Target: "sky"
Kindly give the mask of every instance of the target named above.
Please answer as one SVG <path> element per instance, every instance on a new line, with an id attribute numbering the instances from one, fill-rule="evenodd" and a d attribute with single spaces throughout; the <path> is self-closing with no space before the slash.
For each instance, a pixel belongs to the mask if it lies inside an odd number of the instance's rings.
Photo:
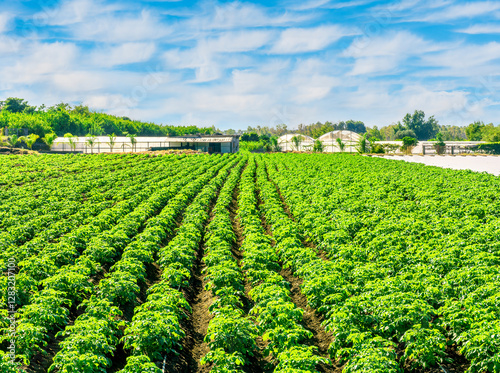
<path id="1" fill-rule="evenodd" d="M 215 126 L 221 129 L 245 129 L 249 126 L 273 126 L 283 123 L 291 128 L 320 121 L 361 120 L 368 126 L 384 126 L 401 120 L 406 113 L 421 110 L 446 125 L 466 125 L 476 120 L 500 124 L 500 1 L 405 0 L 401 1 L 348 0 L 344 1 L 312 0 L 245 1 L 105 0 L 52 0 L 12 1 L 0 0 L 0 100 L 10 97 L 24 98 L 32 105 L 52 105 L 62 102 L 87 105 L 93 110 L 161 124 Z"/>

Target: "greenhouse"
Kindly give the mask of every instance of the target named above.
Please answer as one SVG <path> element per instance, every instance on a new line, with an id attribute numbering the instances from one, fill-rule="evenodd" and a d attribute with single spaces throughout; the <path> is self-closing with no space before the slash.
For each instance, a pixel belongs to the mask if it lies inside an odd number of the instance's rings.
<path id="1" fill-rule="evenodd" d="M 356 152 L 356 147 L 361 137 L 358 133 L 346 130 L 335 130 L 337 131 L 332 131 L 320 136 L 318 140 L 322 142 L 324 147 L 324 152 L 338 152 L 342 151 L 347 152 Z"/>
<path id="2" fill-rule="evenodd" d="M 287 134 L 278 138 L 278 144 L 280 147 L 281 151 L 311 151 L 315 140 L 311 137 L 305 135 L 299 134 Z"/>
<path id="3" fill-rule="evenodd" d="M 198 136 L 182 136 L 160 137 L 136 137 L 132 138 L 123 136 L 112 137 L 108 136 L 82 137 L 58 137 L 55 141 L 51 148 L 52 151 L 67 152 L 92 153 L 112 152 L 115 153 L 173 149 L 180 150 L 195 150 L 210 153 L 233 153 L 239 150 L 239 135 L 200 135 Z"/>

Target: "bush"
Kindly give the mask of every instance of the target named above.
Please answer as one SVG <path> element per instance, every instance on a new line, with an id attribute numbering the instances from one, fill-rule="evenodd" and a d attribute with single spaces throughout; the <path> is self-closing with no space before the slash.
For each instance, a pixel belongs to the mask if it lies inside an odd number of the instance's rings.
<path id="1" fill-rule="evenodd" d="M 485 143 L 476 145 L 471 148 L 474 151 L 481 152 L 489 154 L 500 154 L 500 142 L 493 142 L 491 143 Z"/>

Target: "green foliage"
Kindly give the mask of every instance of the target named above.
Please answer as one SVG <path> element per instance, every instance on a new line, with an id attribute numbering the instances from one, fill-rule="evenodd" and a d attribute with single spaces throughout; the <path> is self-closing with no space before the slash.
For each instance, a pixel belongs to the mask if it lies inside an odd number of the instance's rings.
<path id="1" fill-rule="evenodd" d="M 40 136 L 32 133 L 31 135 L 25 136 L 20 137 L 19 140 L 25 142 L 29 149 L 32 149 L 32 147 L 36 141 Z"/>
<path id="2" fill-rule="evenodd" d="M 241 372 L 240 367 L 244 365 L 245 361 L 240 352 L 227 353 L 223 348 L 219 348 L 209 351 L 200 361 L 201 365 L 210 364 L 214 364 L 210 372 L 217 373 L 232 373 Z"/>
<path id="3" fill-rule="evenodd" d="M 412 362 L 412 365 L 426 369 L 435 366 L 437 362 L 443 363 L 446 355 L 445 350 L 447 345 L 446 340 L 441 330 L 422 327 L 420 324 L 416 324 L 410 329 L 405 332 L 401 340 L 406 343 L 404 358 Z"/>
<path id="4" fill-rule="evenodd" d="M 296 135 L 291 138 L 291 141 L 296 151 L 300 151 L 300 146 L 304 140 L 304 137 L 301 135 Z"/>
<path id="5" fill-rule="evenodd" d="M 369 148 L 369 143 L 366 137 L 367 136 L 362 136 L 359 140 L 357 144 L 357 148 L 356 149 L 359 153 L 364 154 L 362 153 L 367 153 Z"/>
<path id="6" fill-rule="evenodd" d="M 482 152 L 489 154 L 500 154 L 500 142 L 496 142 L 498 143 L 484 143 L 473 146 L 472 149 L 473 151 Z"/>
<path id="7" fill-rule="evenodd" d="M 415 132 L 415 137 L 419 140 L 426 140 L 432 138 L 436 135 L 439 130 L 438 123 L 434 116 L 429 117 L 426 121 L 425 117 L 425 113 L 420 110 L 415 110 L 413 115 L 408 113 L 403 119 L 403 123 L 406 129 Z"/>
<path id="8" fill-rule="evenodd" d="M 58 136 L 54 133 L 47 133 L 42 139 L 42 140 L 50 149 L 54 142 Z"/>
<path id="9" fill-rule="evenodd" d="M 240 137 L 240 141 L 251 142 L 257 142 L 261 140 L 258 134 L 254 132 L 248 132 L 250 133 L 245 133 Z"/>
<path id="10" fill-rule="evenodd" d="M 53 132 L 62 137 L 65 133 L 72 133 L 80 137 L 89 134 L 96 136 L 115 133 L 120 136 L 130 133 L 139 136 L 170 136 L 194 134 L 211 134 L 215 132 L 214 128 L 190 126 L 181 126 L 161 125 L 133 120 L 125 117 L 117 117 L 112 115 L 91 111 L 87 106 L 79 105 L 72 107 L 68 104 L 62 103 L 46 109 L 43 105 L 37 109 L 28 105 L 25 100 L 17 98 L 9 98 L 0 103 L 1 108 L 0 115 L 0 126 L 12 129 L 26 129 L 30 132 L 43 137 L 48 133 Z"/>
<path id="11" fill-rule="evenodd" d="M 8 137 L 7 138 L 7 142 L 11 148 L 14 148 L 21 139 L 16 135 L 12 135 Z"/>
<path id="12" fill-rule="evenodd" d="M 138 356 L 129 356 L 127 359 L 127 363 L 123 370 L 118 371 L 118 373 L 161 373 L 161 371 L 148 357 L 144 355 Z"/>
<path id="13" fill-rule="evenodd" d="M 405 153 L 410 154 L 413 148 L 418 142 L 418 140 L 414 138 L 410 137 L 405 137 L 401 140 L 403 140 L 403 144 L 401 147 L 401 148 Z"/>
<path id="14" fill-rule="evenodd" d="M 204 340 L 209 346 L 211 350 L 221 349 L 225 351 L 229 354 L 236 352 L 244 352 L 248 355 L 252 356 L 252 352 L 256 347 L 255 339 L 257 330 L 252 321 L 246 318 L 242 317 L 242 312 L 229 306 L 215 310 L 214 318 L 210 323 Z"/>
<path id="15" fill-rule="evenodd" d="M 318 153 L 320 153 L 324 151 L 324 146 L 322 142 L 318 138 L 314 143 L 313 148 L 313 152 Z"/>
<path id="16" fill-rule="evenodd" d="M 12 113 L 20 113 L 24 111 L 25 109 L 29 108 L 28 102 L 26 100 L 18 98 L 8 97 L 5 101 L 1 101 L 0 104 L 2 110 Z"/>

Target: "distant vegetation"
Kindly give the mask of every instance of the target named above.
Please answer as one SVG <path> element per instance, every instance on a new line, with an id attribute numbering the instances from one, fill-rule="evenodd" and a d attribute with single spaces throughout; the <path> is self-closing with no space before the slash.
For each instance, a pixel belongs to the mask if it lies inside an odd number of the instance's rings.
<path id="1" fill-rule="evenodd" d="M 273 146 L 271 139 L 287 134 L 296 133 L 309 136 L 316 139 L 326 133 L 337 130 L 347 130 L 366 135 L 368 141 L 385 140 L 401 140 L 405 137 L 411 137 L 422 141 L 435 139 L 438 135 L 443 141 L 458 141 L 462 140 L 500 142 L 500 127 L 478 121 L 465 126 L 440 125 L 434 116 L 426 117 L 424 112 L 420 110 L 406 114 L 402 120 L 388 125 L 368 127 L 361 121 L 354 120 L 340 121 L 335 123 L 327 121 L 323 123 L 319 122 L 306 125 L 301 124 L 296 128 L 288 128 L 286 124 L 279 124 L 273 127 L 265 126 L 249 127 L 245 130 L 228 129 L 222 132 L 213 126 L 209 127 L 163 125 L 150 122 L 144 122 L 93 111 L 84 105 L 71 106 L 67 102 L 48 107 L 42 105 L 38 107 L 29 105 L 26 100 L 12 97 L 0 102 L 0 128 L 8 127 L 14 133 L 19 136 L 26 132 L 37 135 L 42 139 L 48 134 L 55 133 L 58 137 L 70 133 L 76 136 L 123 135 L 150 136 L 179 136 L 191 134 L 214 134 L 220 132 L 228 135 L 235 134 L 242 134 L 241 141 L 248 143 L 248 148 L 269 148 Z"/>
<path id="2" fill-rule="evenodd" d="M 181 126 L 163 125 L 135 120 L 125 117 L 120 117 L 91 111 L 88 106 L 81 105 L 73 106 L 64 102 L 50 107 L 40 106 L 30 106 L 26 100 L 18 98 L 9 98 L 4 101 L 0 101 L 0 128 L 8 127 L 10 129 L 24 129 L 43 138 L 46 134 L 54 133 L 60 136 L 70 133 L 76 136 L 85 136 L 90 134 L 94 136 L 114 134 L 121 136 L 129 134 L 140 136 L 171 136 L 191 134 L 212 134 L 217 131 L 214 127 Z"/>

